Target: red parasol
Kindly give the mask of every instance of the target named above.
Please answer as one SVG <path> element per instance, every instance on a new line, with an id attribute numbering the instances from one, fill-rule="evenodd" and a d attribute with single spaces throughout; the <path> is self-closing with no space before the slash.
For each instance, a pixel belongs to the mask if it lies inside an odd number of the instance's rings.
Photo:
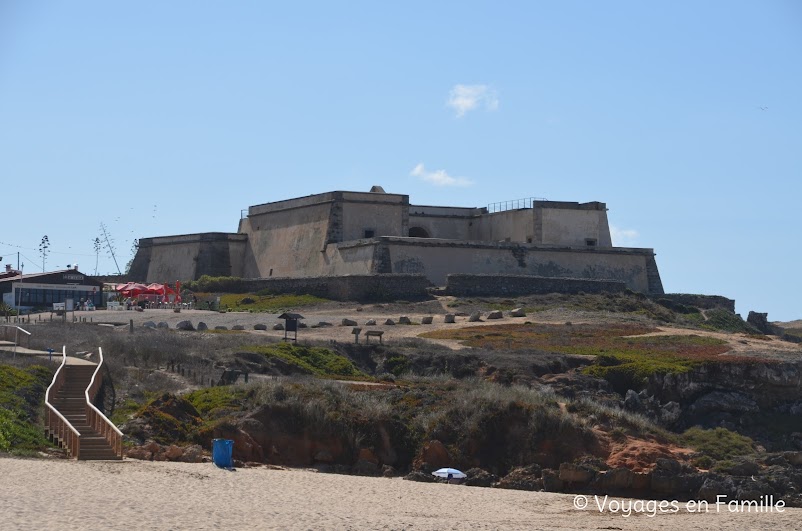
<path id="1" fill-rule="evenodd" d="M 135 297 L 139 295 L 148 291 L 148 287 L 142 284 L 131 282 L 117 286 L 116 291 L 120 292 L 124 297 Z"/>
<path id="2" fill-rule="evenodd" d="M 165 285 L 156 283 L 152 283 L 147 286 L 147 293 L 149 294 L 164 295 L 164 291 Z"/>

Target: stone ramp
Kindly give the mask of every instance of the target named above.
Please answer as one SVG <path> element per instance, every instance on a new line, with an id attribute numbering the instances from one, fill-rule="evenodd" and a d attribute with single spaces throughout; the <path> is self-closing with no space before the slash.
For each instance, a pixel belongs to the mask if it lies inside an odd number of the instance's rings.
<path id="1" fill-rule="evenodd" d="M 16 346 L 16 355 L 35 356 L 50 358 L 50 352 L 46 351 L 31 349 L 24 347 Z M 81 357 L 67 356 L 67 365 L 95 365 L 97 364 Z M 7 341 L 0 341 L 0 352 L 10 353 L 14 353 L 15 351 L 14 343 Z M 53 360 L 58 361 L 61 356 L 61 350 L 54 350 L 52 354 Z"/>

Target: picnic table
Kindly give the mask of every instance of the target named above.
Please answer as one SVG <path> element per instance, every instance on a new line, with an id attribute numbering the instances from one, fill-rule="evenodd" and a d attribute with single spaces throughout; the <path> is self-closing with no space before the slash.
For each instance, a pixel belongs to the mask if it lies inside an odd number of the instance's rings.
<path id="1" fill-rule="evenodd" d="M 381 345 L 382 344 L 383 344 L 382 338 L 384 331 L 378 330 L 369 330 L 365 332 L 365 336 L 366 344 L 370 343 L 369 342 L 370 337 L 378 337 Z"/>

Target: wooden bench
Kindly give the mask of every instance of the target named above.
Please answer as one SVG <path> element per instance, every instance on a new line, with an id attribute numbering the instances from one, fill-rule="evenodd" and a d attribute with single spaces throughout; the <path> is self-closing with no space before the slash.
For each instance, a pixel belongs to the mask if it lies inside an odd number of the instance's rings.
<path id="1" fill-rule="evenodd" d="M 365 340 L 367 345 L 369 342 L 369 338 L 372 337 L 378 337 L 381 345 L 382 343 L 383 345 L 382 336 L 384 332 L 385 331 L 375 330 L 369 330 L 365 332 Z"/>

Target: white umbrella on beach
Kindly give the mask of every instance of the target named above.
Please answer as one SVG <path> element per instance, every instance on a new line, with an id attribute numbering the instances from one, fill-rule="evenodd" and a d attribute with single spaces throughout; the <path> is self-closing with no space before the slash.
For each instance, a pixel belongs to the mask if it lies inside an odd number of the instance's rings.
<path id="1" fill-rule="evenodd" d="M 437 477 L 448 478 L 450 474 L 452 479 L 458 479 L 467 478 L 466 474 L 456 469 L 452 468 L 442 468 L 431 473 Z"/>

